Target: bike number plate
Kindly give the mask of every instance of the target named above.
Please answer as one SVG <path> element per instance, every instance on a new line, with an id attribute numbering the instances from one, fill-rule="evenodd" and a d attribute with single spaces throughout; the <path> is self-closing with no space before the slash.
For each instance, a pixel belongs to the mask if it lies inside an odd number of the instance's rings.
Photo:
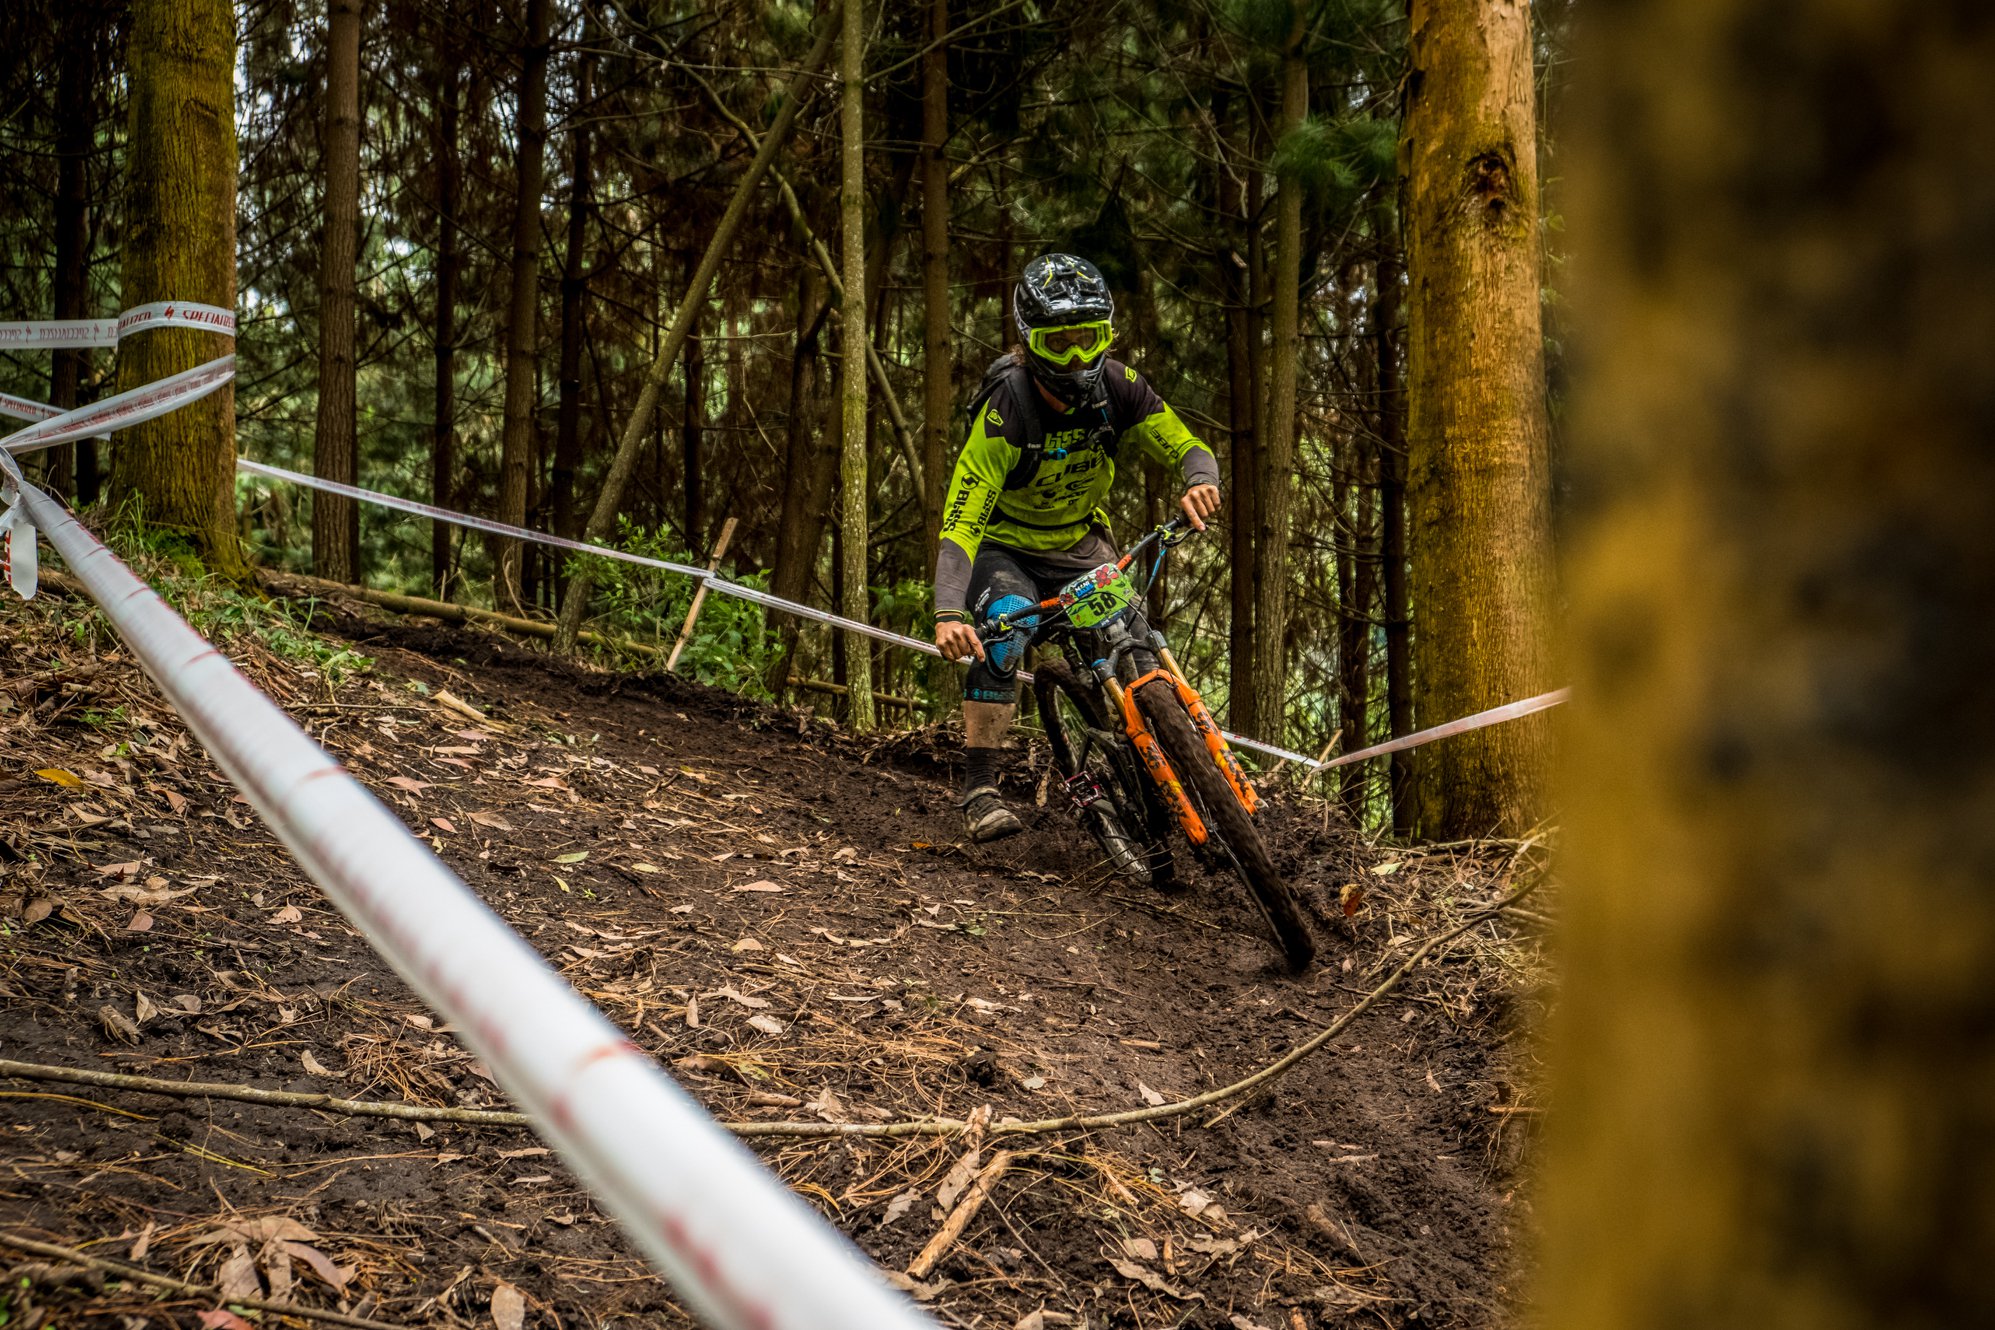
<path id="1" fill-rule="evenodd" d="M 1069 617 L 1073 625 L 1082 628 L 1094 627 L 1114 619 L 1127 611 L 1133 603 L 1135 594 L 1133 582 L 1112 565 L 1104 565 L 1068 584 L 1062 593 L 1073 597 Z"/>

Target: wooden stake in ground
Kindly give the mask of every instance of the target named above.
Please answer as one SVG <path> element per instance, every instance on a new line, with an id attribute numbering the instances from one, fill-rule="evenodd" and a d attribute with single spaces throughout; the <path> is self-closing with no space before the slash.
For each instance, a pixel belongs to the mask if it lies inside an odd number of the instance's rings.
<path id="1" fill-rule="evenodd" d="M 708 588 L 703 581 L 695 592 L 679 636 L 666 661 L 666 671 L 675 671 L 682 652 L 690 639 L 703 606 Z M 726 552 L 737 524 L 737 519 L 731 515 L 724 523 L 707 570 L 710 575 L 716 571 Z"/>
<path id="2" fill-rule="evenodd" d="M 607 540 L 648 432 L 663 387 L 712 284 L 713 277 L 746 212 L 755 189 L 789 135 L 801 105 L 812 88 L 841 30 L 837 3 L 833 4 L 810 52 L 786 85 L 777 114 L 717 225 L 654 360 L 623 433 L 582 538 L 595 544 Z M 572 652 L 593 588 L 593 571 L 582 564 L 569 582 L 554 642 L 556 651 Z"/>

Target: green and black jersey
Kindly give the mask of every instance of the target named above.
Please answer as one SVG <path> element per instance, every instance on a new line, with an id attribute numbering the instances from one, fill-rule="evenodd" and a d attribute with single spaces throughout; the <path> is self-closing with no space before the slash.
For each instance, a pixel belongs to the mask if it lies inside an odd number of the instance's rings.
<path id="1" fill-rule="evenodd" d="M 1107 525 L 1100 507 L 1114 480 L 1116 447 L 1134 443 L 1147 458 L 1178 468 L 1188 486 L 1220 483 L 1215 456 L 1134 369 L 1110 358 L 1103 370 L 1101 404 L 1063 413 L 1048 405 L 1036 390 L 1023 402 L 1014 387 L 1024 376 L 1003 378 L 978 413 L 957 460 L 945 499 L 934 591 L 937 612 L 964 610 L 970 574 L 979 546 L 987 539 L 1034 554 L 1065 550 L 1082 542 L 1096 524 Z M 1025 411 L 1037 411 L 1044 432 L 1042 459 L 1031 477 L 1013 477 L 1025 449 Z"/>

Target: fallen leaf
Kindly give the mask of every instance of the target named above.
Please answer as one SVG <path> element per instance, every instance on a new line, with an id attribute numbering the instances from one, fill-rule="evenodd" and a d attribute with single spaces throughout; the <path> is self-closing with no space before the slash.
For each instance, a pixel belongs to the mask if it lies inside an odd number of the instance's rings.
<path id="1" fill-rule="evenodd" d="M 1394 861 L 1374 866 L 1369 870 L 1372 875 L 1384 877 L 1390 875 L 1400 870 L 1403 866 L 1402 861 Z"/>
<path id="2" fill-rule="evenodd" d="M 767 1000 L 743 994 L 729 986 L 708 995 L 726 998 L 742 1006 L 755 1010 L 766 1009 L 771 1005 Z"/>
<path id="3" fill-rule="evenodd" d="M 688 997 L 685 1013 L 685 1022 L 688 1027 L 696 1029 L 701 1027 L 697 993 Z"/>
<path id="4" fill-rule="evenodd" d="M 223 1308 L 200 1312 L 198 1319 L 201 1326 L 208 1330 L 256 1330 L 252 1325 L 241 1317 Z"/>
<path id="5" fill-rule="evenodd" d="M 560 864 L 573 864 L 585 861 L 589 856 L 589 852 L 585 850 L 560 855 L 555 857 L 553 862 Z"/>
<path id="6" fill-rule="evenodd" d="M 44 779 L 65 788 L 83 788 L 86 782 L 67 770 L 58 768 L 38 769 L 35 774 Z"/>
<path id="7" fill-rule="evenodd" d="M 1215 1238 L 1208 1235 L 1198 1235 L 1186 1241 L 1184 1245 L 1187 1249 L 1201 1254 L 1222 1255 L 1229 1255 L 1240 1250 L 1243 1244 L 1238 1240 L 1230 1238 Z"/>
<path id="8" fill-rule="evenodd" d="M 170 789 L 160 791 L 172 812 L 177 815 L 184 813 L 188 803 L 186 799 L 178 793 Z"/>
<path id="9" fill-rule="evenodd" d="M 338 1267 L 326 1256 L 315 1248 L 306 1244 L 292 1241 L 286 1241 L 279 1244 L 284 1252 L 304 1262 L 317 1276 L 337 1293 L 343 1293 L 350 1277 L 349 1272 Z"/>
<path id="10" fill-rule="evenodd" d="M 1179 1205 L 1189 1214 L 1197 1216 L 1205 1212 L 1213 1204 L 1210 1195 L 1197 1188 L 1188 1188 L 1179 1195 Z"/>
<path id="11" fill-rule="evenodd" d="M 775 893 L 785 891 L 787 887 L 765 879 L 735 886 L 733 890 L 741 892 Z"/>
<path id="12" fill-rule="evenodd" d="M 296 906 L 288 905 L 275 912 L 268 921 L 273 924 L 293 924 L 301 922 L 303 917 L 300 909 Z"/>
<path id="13" fill-rule="evenodd" d="M 301 1053 L 300 1061 L 305 1073 L 316 1076 L 330 1076 L 334 1074 L 323 1065 L 319 1061 L 311 1051 L 307 1050 Z"/>
<path id="14" fill-rule="evenodd" d="M 194 994 L 179 994 L 170 999 L 173 1005 L 182 1012 L 189 1014 L 200 1014 L 203 1009 L 203 1003 L 201 998 Z"/>
<path id="15" fill-rule="evenodd" d="M 403 1018 L 407 1024 L 423 1030 L 431 1030 L 435 1027 L 433 1020 L 429 1015 L 405 1013 Z"/>
<path id="16" fill-rule="evenodd" d="M 141 1035 L 139 1028 L 128 1018 L 114 1008 L 108 1005 L 102 1005 L 99 1009 L 98 1016 L 100 1023 L 109 1035 L 126 1043 L 135 1044 L 139 1042 Z"/>
<path id="17" fill-rule="evenodd" d="M 239 1301 L 244 1298 L 258 1299 L 262 1297 L 264 1290 L 258 1276 L 254 1262 L 245 1247 L 238 1246 L 222 1264 L 217 1278 L 223 1301 Z"/>
<path id="18" fill-rule="evenodd" d="M 918 1303 L 926 1303 L 932 1301 L 941 1290 L 942 1285 L 938 1283 L 924 1283 L 914 1279 L 904 1272 L 888 1268 L 879 1271 L 880 1275 L 897 1288 L 908 1294 Z"/>
<path id="19" fill-rule="evenodd" d="M 783 1034 L 787 1027 L 780 1019 L 764 1014 L 757 1014 L 748 1019 L 747 1024 L 756 1029 L 770 1035 L 775 1036 Z"/>
<path id="20" fill-rule="evenodd" d="M 130 861 L 98 867 L 94 871 L 101 876 L 135 876 L 142 864 L 138 861 Z"/>
<path id="21" fill-rule="evenodd" d="M 55 908 L 55 903 L 47 898 L 38 898 L 29 902 L 23 910 L 23 921 L 28 924 L 37 923 L 49 916 Z"/>
<path id="22" fill-rule="evenodd" d="M 630 865 L 633 870 L 640 873 L 653 875 L 662 873 L 666 871 L 655 865 L 640 862 Z"/>
<path id="23" fill-rule="evenodd" d="M 491 1313 L 498 1330 L 522 1330 L 525 1312 L 525 1301 L 521 1292 L 509 1283 L 501 1281 L 496 1284 L 491 1297 Z"/>
<path id="24" fill-rule="evenodd" d="M 1164 1095 L 1139 1080 L 1138 1087 L 1139 1095 L 1148 1106 L 1161 1106 L 1167 1102 Z"/>
<path id="25" fill-rule="evenodd" d="M 472 822 L 490 829 L 505 831 L 514 831 L 513 826 L 500 814 L 478 811 L 468 814 L 469 818 Z"/>
<path id="26" fill-rule="evenodd" d="M 450 819 L 440 816 L 429 818 L 432 825 L 447 833 L 456 834 L 458 829 Z"/>
<path id="27" fill-rule="evenodd" d="M 1346 918 L 1354 917 L 1364 898 L 1363 889 L 1357 883 L 1347 883 L 1340 888 L 1339 897 L 1340 908 Z"/>
<path id="28" fill-rule="evenodd" d="M 550 1152 L 549 1147 L 534 1146 L 496 1152 L 498 1158 L 508 1160 L 528 1158 L 538 1158 L 547 1156 Z"/>
<path id="29" fill-rule="evenodd" d="M 1229 1321 L 1234 1330 L 1269 1330 L 1269 1328 L 1240 1314 L 1236 1313 L 1230 1316 Z"/>
<path id="30" fill-rule="evenodd" d="M 143 932 L 148 931 L 153 927 L 154 919 L 152 915 L 143 910 L 138 910 L 126 925 L 126 932 Z"/>
<path id="31" fill-rule="evenodd" d="M 433 787 L 431 783 L 423 782 L 409 777 L 397 775 L 388 779 L 386 783 L 409 792 L 418 794 L 427 789 Z"/>
<path id="32" fill-rule="evenodd" d="M 156 1221 L 148 1220 L 144 1228 L 137 1237 L 128 1253 L 128 1259 L 134 1262 L 143 1261 L 150 1249 L 152 1239 L 157 1227 Z"/>
<path id="33" fill-rule="evenodd" d="M 158 1009 L 144 992 L 140 991 L 136 994 L 135 1005 L 135 1020 L 141 1027 L 158 1015 Z"/>
<path id="34" fill-rule="evenodd" d="M 1046 1078 L 1036 1074 L 1025 1079 L 1020 1083 L 1029 1091 L 1035 1091 L 1044 1087 L 1046 1083 Z"/>
<path id="35" fill-rule="evenodd" d="M 883 1226 L 893 1223 L 907 1213 L 919 1198 L 919 1192 L 909 1190 L 898 1194 L 890 1200 L 881 1222 Z"/>
<path id="36" fill-rule="evenodd" d="M 1045 1330 L 1046 1322 L 1044 1308 L 1040 1308 L 1025 1314 L 1015 1322 L 1014 1330 Z"/>
<path id="37" fill-rule="evenodd" d="M 1158 1250 L 1155 1242 L 1149 1238 L 1136 1237 L 1124 1239 L 1122 1244 L 1125 1255 L 1138 1260 L 1153 1261 L 1158 1258 Z"/>
<path id="38" fill-rule="evenodd" d="M 752 937 L 744 937 L 731 946 L 731 951 L 736 953 L 760 951 L 765 950 L 764 945 Z"/>

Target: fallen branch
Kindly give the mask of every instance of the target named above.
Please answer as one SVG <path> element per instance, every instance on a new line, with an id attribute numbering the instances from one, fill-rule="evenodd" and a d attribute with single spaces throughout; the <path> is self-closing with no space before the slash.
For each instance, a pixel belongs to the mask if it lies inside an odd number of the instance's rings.
<path id="1" fill-rule="evenodd" d="M 1015 1157 L 1012 1151 L 999 1151 L 980 1171 L 968 1191 L 947 1216 L 942 1226 L 909 1265 L 906 1272 L 914 1280 L 924 1280 L 939 1261 L 955 1244 L 970 1221 L 984 1205 L 997 1181 L 1008 1168 Z"/>
<path id="2" fill-rule="evenodd" d="M 1394 990 L 1421 961 L 1456 938 L 1507 911 L 1538 888 L 1536 881 L 1472 914 L 1455 927 L 1429 938 L 1354 1006 L 1280 1058 L 1233 1083 L 1190 1098 L 1158 1106 L 1101 1114 L 989 1124 L 990 1136 L 1017 1136 L 1120 1127 L 1182 1116 L 1245 1095 L 1279 1078 L 1341 1033 Z M 264 1090 L 245 1085 L 173 1081 L 86 1069 L 57 1067 L 0 1059 L 0 1076 L 94 1086 L 181 1097 L 204 1097 L 421 1122 L 453 1122 L 473 1125 L 531 1127 L 529 1116 L 512 1111 L 436 1107 L 394 1102 L 351 1100 L 323 1094 Z M 886 1123 L 769 1122 L 722 1122 L 722 1126 L 737 1136 L 791 1139 L 945 1137 L 964 1133 L 971 1125 L 960 1118 L 925 1118 Z"/>
<path id="3" fill-rule="evenodd" d="M 92 1256 L 74 1249 L 0 1232 L 0 1245 L 123 1279 L 145 1283 L 211 1302 L 220 1307 L 226 1304 L 246 1307 L 277 1314 L 367 1330 L 402 1330 L 392 1324 L 332 1310 L 251 1297 L 224 1296 L 217 1287 L 191 1283 L 133 1266 Z"/>

